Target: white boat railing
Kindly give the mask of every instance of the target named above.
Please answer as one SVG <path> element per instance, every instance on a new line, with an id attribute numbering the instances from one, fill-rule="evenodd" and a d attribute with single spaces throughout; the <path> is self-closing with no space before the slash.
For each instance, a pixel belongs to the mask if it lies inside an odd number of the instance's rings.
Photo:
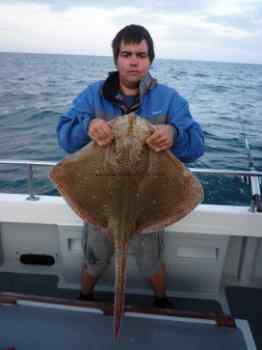
<path id="1" fill-rule="evenodd" d="M 251 196 L 252 194 L 250 210 L 253 212 L 262 212 L 262 202 L 260 184 L 261 186 L 262 171 L 253 170 L 233 170 L 223 169 L 193 168 L 189 168 L 190 171 L 195 174 L 210 175 L 235 176 L 240 177 L 250 184 Z M 24 160 L 20 160 L 0 159 L 0 165 L 12 165 L 27 166 L 27 176 L 28 200 L 37 200 L 38 198 L 35 194 L 33 188 L 33 183 L 34 177 L 33 168 L 34 166 L 39 167 L 53 167 L 58 163 L 54 161 L 46 161 Z"/>

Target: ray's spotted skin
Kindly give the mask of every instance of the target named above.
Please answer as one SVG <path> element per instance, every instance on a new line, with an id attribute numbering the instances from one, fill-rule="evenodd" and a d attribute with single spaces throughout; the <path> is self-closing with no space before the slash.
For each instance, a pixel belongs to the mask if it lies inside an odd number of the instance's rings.
<path id="1" fill-rule="evenodd" d="M 85 221 L 98 225 L 114 241 L 115 255 L 115 290 L 114 313 L 114 337 L 118 338 L 120 331 L 120 324 L 124 309 L 124 296 L 126 277 L 126 266 L 129 241 L 134 234 L 144 234 L 160 230 L 169 225 L 176 222 L 190 213 L 203 198 L 203 189 L 199 182 L 183 164 L 169 151 L 155 152 L 148 147 L 146 141 L 155 128 L 146 120 L 134 114 L 128 114 L 114 119 L 111 123 L 113 135 L 113 143 L 106 147 L 101 147 L 92 142 L 56 165 L 50 172 L 50 177 L 73 210 Z"/>

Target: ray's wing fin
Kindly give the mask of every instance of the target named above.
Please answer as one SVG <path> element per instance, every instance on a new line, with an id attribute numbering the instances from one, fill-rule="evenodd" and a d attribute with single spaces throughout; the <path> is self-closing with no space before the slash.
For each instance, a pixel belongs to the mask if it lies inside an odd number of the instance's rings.
<path id="1" fill-rule="evenodd" d="M 104 166 L 105 153 L 102 148 L 96 145 L 92 142 L 77 152 L 69 156 L 65 159 L 59 162 L 56 166 L 51 169 L 49 176 L 65 199 L 75 212 L 84 220 L 103 227 L 107 227 L 109 213 L 108 212 L 111 193 L 110 188 L 111 183 L 110 176 L 107 175 Z"/>
<path id="2" fill-rule="evenodd" d="M 151 159 L 148 173 L 141 182 L 139 188 L 139 210 L 136 228 L 138 232 L 146 233 L 160 230 L 169 225 L 178 221 L 187 215 L 200 203 L 203 198 L 203 189 L 197 178 L 169 151 L 156 153 L 151 150 Z"/>

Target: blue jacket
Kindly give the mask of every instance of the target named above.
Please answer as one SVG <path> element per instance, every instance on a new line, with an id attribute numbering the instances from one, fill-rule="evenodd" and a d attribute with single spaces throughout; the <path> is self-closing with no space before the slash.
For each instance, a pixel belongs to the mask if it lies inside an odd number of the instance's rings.
<path id="1" fill-rule="evenodd" d="M 145 118 L 155 124 L 167 124 L 175 126 L 177 131 L 174 144 L 171 149 L 174 155 L 182 161 L 187 162 L 193 161 L 200 157 L 204 152 L 204 140 L 203 133 L 198 123 L 192 118 L 187 101 L 172 88 L 158 83 L 154 80 L 151 80 L 140 94 L 138 107 L 136 113 L 141 117 Z M 85 89 L 75 98 L 71 107 L 68 112 L 61 116 L 57 128 L 57 133 L 59 144 L 66 152 L 71 153 L 80 149 L 90 141 L 87 132 L 90 122 L 94 118 L 101 117 L 110 120 L 126 113 L 116 99 L 112 99 L 106 92 L 104 88 L 109 78 L 105 81 L 99 81 L 92 84 Z M 109 89 L 110 95 L 113 91 Z"/>

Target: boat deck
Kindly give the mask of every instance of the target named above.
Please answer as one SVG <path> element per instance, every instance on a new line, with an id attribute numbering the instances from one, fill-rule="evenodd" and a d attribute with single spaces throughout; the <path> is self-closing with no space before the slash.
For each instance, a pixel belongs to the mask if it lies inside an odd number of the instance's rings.
<path id="1" fill-rule="evenodd" d="M 123 349 L 159 349 L 162 345 L 166 348 L 175 344 L 180 350 L 211 349 L 218 350 L 227 349 L 250 350 L 255 348 L 249 345 L 252 340 L 247 321 L 238 320 L 232 322 L 231 318 L 225 318 L 225 322 L 219 318 L 217 322 L 213 320 L 169 315 L 159 315 L 152 313 L 138 312 L 133 308 L 129 308 L 123 317 L 121 334 L 119 340 L 115 342 L 112 335 L 113 321 L 111 313 L 103 314 L 100 309 L 87 306 L 80 306 L 81 302 L 76 302 L 67 306 L 65 300 L 53 302 L 39 298 L 18 296 L 17 297 L 0 295 L 0 301 L 2 305 L 0 309 L 1 339 L 1 348 L 12 347 L 23 350 L 33 349 L 37 348 L 41 350 L 62 348 L 63 349 Z"/>
<path id="2" fill-rule="evenodd" d="M 238 319 L 239 314 L 234 306 L 248 305 L 247 301 L 240 300 L 241 293 L 228 289 L 229 303 L 234 309 L 233 318 L 221 317 L 223 311 L 218 302 L 214 300 L 183 298 L 171 298 L 175 304 L 176 309 L 166 314 L 159 314 L 157 309 L 152 308 L 152 297 L 139 295 L 127 295 L 127 306 L 125 315 L 123 319 L 120 340 L 116 343 L 113 339 L 113 328 L 112 307 L 113 293 L 105 292 L 97 292 L 97 303 L 88 303 L 77 301 L 78 291 L 55 289 L 57 279 L 53 276 L 25 275 L 9 273 L 0 273 L 0 322 L 1 328 L 0 349 L 6 349 L 10 347 L 23 350 L 40 349 L 55 349 L 59 347 L 65 349 L 130 349 L 135 347 L 139 349 L 158 349 L 162 346 L 169 347 L 175 345 L 179 350 L 204 349 L 227 349 L 250 350 L 261 349 L 259 334 L 253 330 L 252 320 L 254 315 L 242 314 L 244 319 Z M 247 320 L 251 321 L 251 331 Z M 259 300 L 252 300 L 253 304 Z M 255 341 L 252 332 L 256 337 Z M 256 297 L 261 298 L 261 294 Z M 22 294 L 13 294 L 18 292 Z"/>

